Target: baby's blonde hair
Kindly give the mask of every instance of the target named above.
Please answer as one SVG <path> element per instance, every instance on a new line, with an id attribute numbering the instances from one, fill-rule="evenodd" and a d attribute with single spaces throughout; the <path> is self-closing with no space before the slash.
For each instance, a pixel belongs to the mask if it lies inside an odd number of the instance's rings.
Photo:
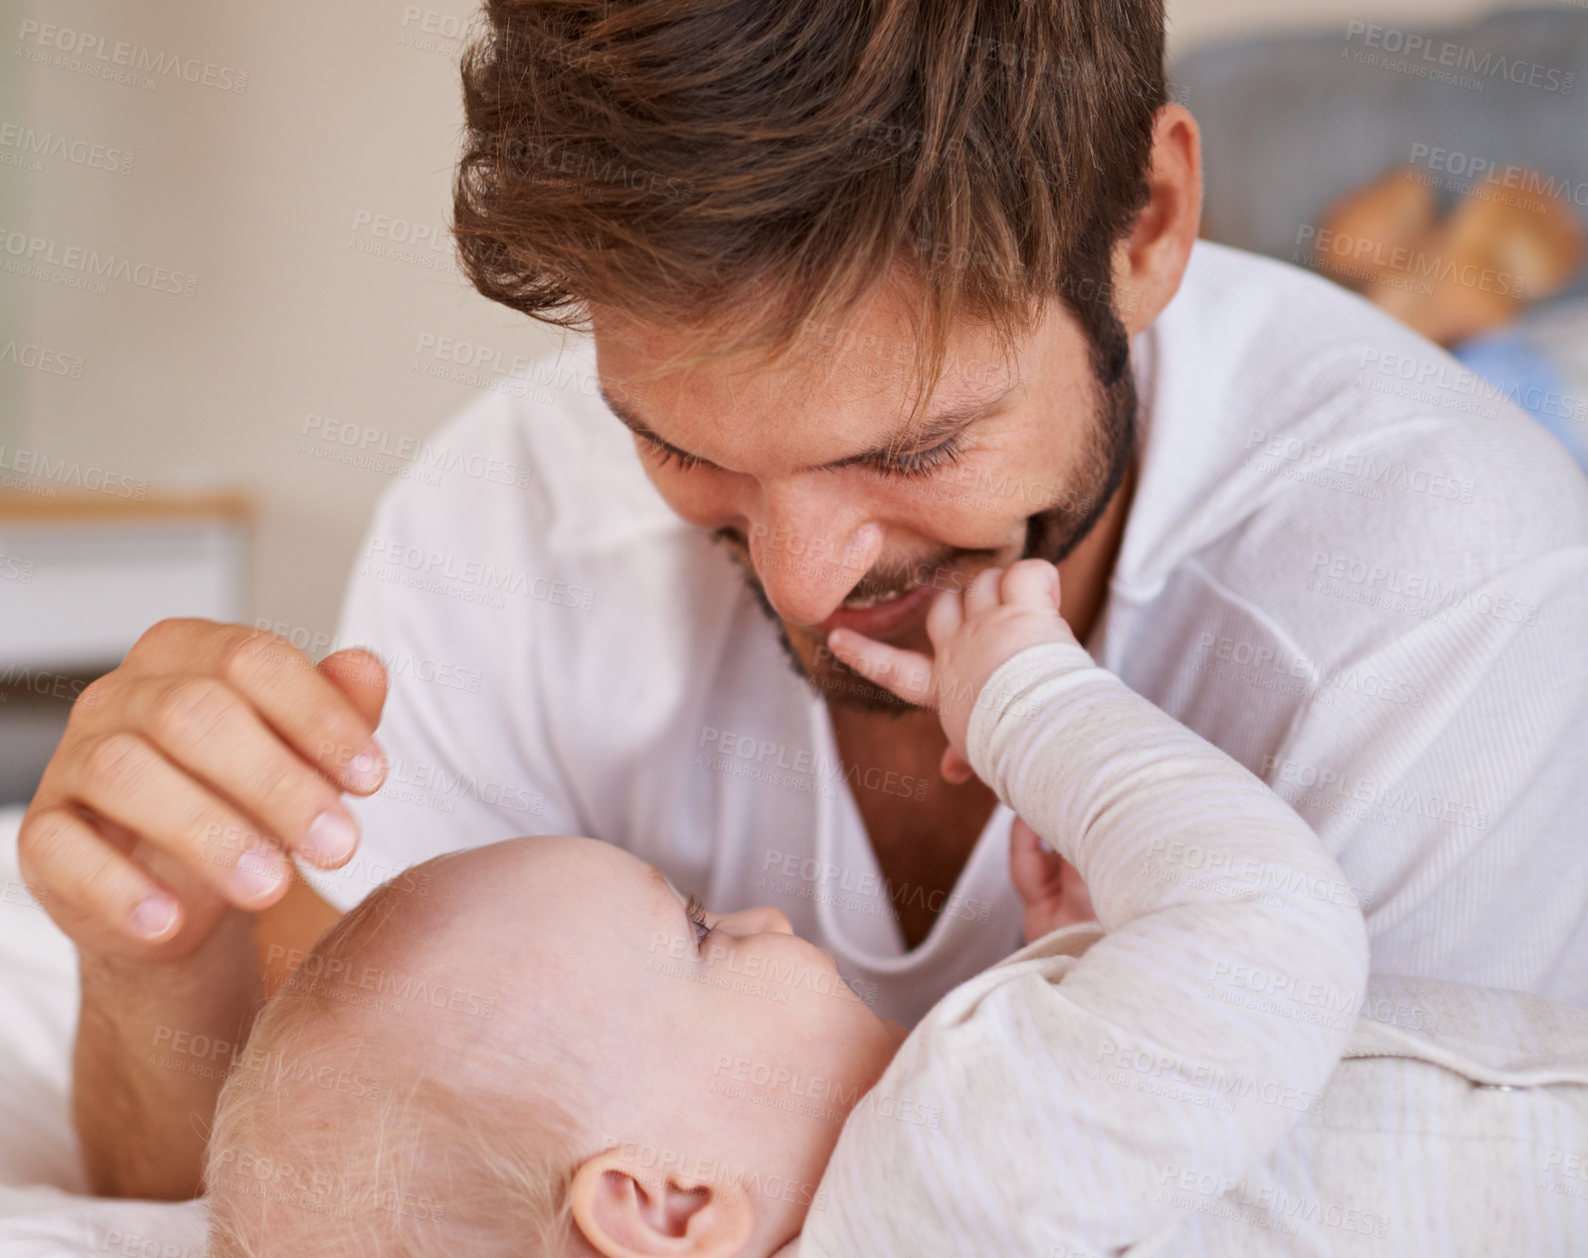
<path id="1" fill-rule="evenodd" d="M 241 1060 L 221 1092 L 208 1145 L 204 1180 L 210 1208 L 209 1254 L 214 1258 L 346 1258 L 366 1254 L 390 1258 L 429 1258 L 443 1254 L 559 1255 L 590 1252 L 570 1222 L 569 1187 L 581 1153 L 575 1122 L 557 1098 L 557 1082 L 570 1078 L 544 1044 L 506 1066 L 514 1076 L 511 1094 L 485 1082 L 490 1074 L 474 1068 L 475 1043 L 437 1069 L 435 1045 L 422 1043 L 431 1028 L 351 1004 L 323 984 L 291 981 L 261 1009 Z M 419 941 L 414 935 L 382 938 L 402 894 L 387 883 L 334 927 L 305 958 L 297 973 L 337 973 L 376 942 L 404 949 Z"/>

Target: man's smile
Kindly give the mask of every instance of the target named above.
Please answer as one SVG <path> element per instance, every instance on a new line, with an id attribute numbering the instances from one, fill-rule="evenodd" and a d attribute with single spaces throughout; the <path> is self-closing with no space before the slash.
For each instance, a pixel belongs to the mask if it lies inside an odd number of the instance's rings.
<path id="1" fill-rule="evenodd" d="M 931 579 L 938 574 L 947 575 L 940 569 L 933 569 L 913 585 L 903 590 L 872 592 L 852 595 L 815 628 L 823 637 L 839 626 L 873 637 L 887 637 L 917 617 L 929 605 L 937 588 L 948 588 L 945 583 Z"/>

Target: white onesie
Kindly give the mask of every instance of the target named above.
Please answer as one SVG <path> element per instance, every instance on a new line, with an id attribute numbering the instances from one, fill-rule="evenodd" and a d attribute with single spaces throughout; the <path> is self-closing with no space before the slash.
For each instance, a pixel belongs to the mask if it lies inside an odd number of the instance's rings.
<path id="1" fill-rule="evenodd" d="M 1109 1254 L 1573 1254 L 1588 1240 L 1588 1012 L 1531 997 L 1426 980 L 1367 979 L 1367 939 L 1346 878 L 1306 824 L 1253 775 L 1095 665 L 1079 645 L 1029 648 L 998 669 L 980 695 L 967 740 L 975 770 L 1082 874 L 1100 921 L 1057 931 L 952 991 L 927 1014 L 846 1125 L 803 1231 L 779 1258 L 996 1255 L 1065 1258 Z"/>

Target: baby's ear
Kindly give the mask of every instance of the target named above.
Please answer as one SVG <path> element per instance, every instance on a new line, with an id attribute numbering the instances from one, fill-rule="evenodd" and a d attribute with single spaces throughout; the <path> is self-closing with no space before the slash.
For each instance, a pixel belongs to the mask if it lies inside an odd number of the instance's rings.
<path id="1" fill-rule="evenodd" d="M 753 1203 L 737 1182 L 722 1184 L 640 1168 L 619 1147 L 588 1158 L 577 1170 L 570 1189 L 572 1217 L 590 1245 L 606 1258 L 731 1258 L 740 1253 L 752 1234 L 755 1219 Z"/>

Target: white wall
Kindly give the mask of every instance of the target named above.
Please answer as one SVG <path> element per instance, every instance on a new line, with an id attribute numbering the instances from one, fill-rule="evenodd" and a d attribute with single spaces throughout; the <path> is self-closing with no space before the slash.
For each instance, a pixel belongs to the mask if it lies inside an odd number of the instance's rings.
<path id="1" fill-rule="evenodd" d="M 273 0 L 265 5 L 183 0 L 120 7 L 80 0 L 21 0 L 0 36 L 0 122 L 131 155 L 131 174 L 108 173 L 63 157 L 42 157 L 42 171 L 23 168 L 15 134 L 0 150 L 0 229 L 42 237 L 58 255 L 84 249 L 196 278 L 191 298 L 112 279 L 103 295 L 0 273 L 0 336 L 81 360 L 81 380 L 0 362 L 0 443 L 157 485 L 239 485 L 253 490 L 261 509 L 253 593 L 256 614 L 311 632 L 333 628 L 342 584 L 373 503 L 390 474 L 316 458 L 344 448 L 305 433 L 311 415 L 358 429 L 387 450 L 430 431 L 474 392 L 475 384 L 415 374 L 422 337 L 489 345 L 505 359 L 549 352 L 551 337 L 527 320 L 476 296 L 453 270 L 444 235 L 459 119 L 455 40 L 425 30 L 426 24 L 454 29 L 475 11 L 465 0 Z M 1260 28 L 1345 22 L 1352 17 L 1438 19 L 1480 7 L 1463 0 L 1171 0 L 1174 48 Z M 41 54 L 112 67 L 117 40 L 140 47 L 144 57 L 225 82 L 246 71 L 243 92 L 159 74 L 155 91 L 24 59 Z M 376 218 L 393 219 L 434 234 L 418 262 L 359 251 L 380 244 Z M 28 21 L 52 24 L 100 41 L 86 56 L 43 47 Z"/>
<path id="2" fill-rule="evenodd" d="M 124 8 L 74 0 L 27 4 L 5 33 L 6 75 L 20 74 L 26 95 L 14 122 L 132 154 L 130 175 L 46 159 L 44 171 L 0 171 L 25 190 L 27 228 L 65 250 L 74 245 L 197 277 L 192 298 L 114 281 L 103 296 L 5 274 L 0 280 L 32 303 L 28 340 L 83 358 L 83 380 L 0 366 L 26 378 L 24 420 L 12 439 L 48 455 L 161 484 L 245 485 L 261 507 L 254 586 L 255 613 L 310 630 L 331 629 L 357 540 L 388 474 L 314 457 L 345 449 L 305 433 L 311 417 L 359 427 L 385 450 L 427 433 L 475 392 L 472 385 L 414 374 L 421 337 L 490 344 L 504 356 L 544 354 L 551 343 L 537 325 L 477 296 L 457 274 L 445 233 L 460 113 L 455 40 L 429 35 L 395 3 L 295 0 L 243 5 L 180 0 Z M 28 17 L 103 38 L 107 57 L 120 39 L 202 74 L 202 62 L 249 76 L 242 92 L 162 76 L 155 91 L 10 59 L 14 48 L 39 49 L 17 35 Z M 405 230 L 431 233 L 408 260 L 359 252 Z M 463 0 L 425 0 L 450 25 L 474 12 Z"/>

